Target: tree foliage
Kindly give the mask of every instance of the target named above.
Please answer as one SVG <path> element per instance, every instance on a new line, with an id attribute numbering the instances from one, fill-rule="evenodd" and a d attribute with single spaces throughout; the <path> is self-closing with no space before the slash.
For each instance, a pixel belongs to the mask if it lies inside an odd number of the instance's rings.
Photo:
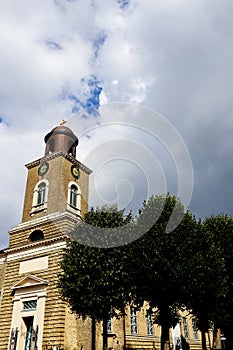
<path id="1" fill-rule="evenodd" d="M 187 261 L 188 250 L 194 236 L 198 235 L 196 219 L 188 212 L 185 213 L 182 205 L 176 197 L 168 195 L 166 197 L 162 196 L 151 197 L 148 201 L 144 203 L 139 220 L 140 227 L 140 221 L 147 220 L 149 216 L 155 217 L 154 223 L 150 229 L 139 239 L 130 245 L 130 253 L 134 261 L 134 265 L 131 274 L 135 288 L 135 303 L 140 305 L 145 300 L 148 302 L 151 309 L 156 308 L 155 318 L 155 322 L 162 326 L 161 347 L 163 350 L 165 341 L 169 341 L 169 328 L 177 322 L 177 310 L 184 308 L 185 272 L 184 267 Z M 167 229 L 168 223 L 171 216 L 175 222 L 171 225 L 176 228 L 172 230 Z M 162 211 L 157 221 L 157 211 L 162 205 Z M 179 223 L 177 227 L 175 223 Z"/>
<path id="2" fill-rule="evenodd" d="M 124 313 L 125 307 L 129 299 L 129 283 L 125 269 L 127 256 L 126 251 L 126 246 L 122 246 L 114 248 L 98 248 L 72 241 L 67 245 L 61 265 L 63 272 L 60 276 L 59 281 L 59 285 L 63 299 L 67 301 L 72 311 L 82 318 L 90 317 L 98 321 L 103 320 L 105 329 L 103 329 L 104 336 L 104 347 L 106 347 L 106 323 L 110 316 L 114 316 L 118 317 Z M 93 208 L 84 216 L 84 222 L 77 226 L 71 235 L 77 237 L 83 235 L 88 240 L 95 231 L 95 227 L 109 228 L 120 227 L 129 223 L 132 217 L 131 214 L 124 216 L 124 211 L 118 211 L 116 207 L 98 209 L 94 210 Z M 103 241 L 105 234 L 103 230 Z M 88 227 L 85 223 L 89 223 Z"/>
<path id="3" fill-rule="evenodd" d="M 213 253 L 215 260 L 215 264 L 210 265 L 209 268 L 212 272 L 213 279 L 211 285 L 215 285 L 217 298 L 214 303 L 210 305 L 212 320 L 215 324 L 215 328 L 220 327 L 227 339 L 227 347 L 232 349 L 233 343 L 233 337 L 232 333 L 233 323 L 233 254 L 232 256 L 233 248 L 233 217 L 223 214 L 206 218 L 203 224 L 204 232 L 212 241 L 208 243 L 213 246 Z M 211 295 L 215 294 L 210 292 L 208 297 L 212 299 Z"/>
<path id="4" fill-rule="evenodd" d="M 212 326 L 214 321 L 215 326 L 220 324 L 220 320 L 222 316 L 222 309 L 224 305 L 225 294 L 227 289 L 227 281 L 225 263 L 222 254 L 222 249 L 211 230 L 207 229 L 206 223 L 199 222 L 198 235 L 190 247 L 189 253 L 188 270 L 186 273 L 186 278 L 187 284 L 185 302 L 187 306 L 195 317 L 197 326 L 202 333 L 202 348 L 206 350 L 206 341 L 205 334 Z"/>
<path id="5" fill-rule="evenodd" d="M 205 333 L 214 322 L 215 328 L 221 327 L 230 342 L 232 338 L 231 332 L 233 325 L 233 218 L 227 215 L 212 216 L 204 221 L 198 220 L 189 211 L 185 212 L 181 202 L 174 196 L 168 194 L 161 196 L 152 196 L 142 207 L 137 218 L 133 222 L 131 213 L 125 216 L 123 211 L 118 211 L 117 207 L 93 208 L 85 215 L 84 222 L 77 226 L 70 236 L 76 239 L 69 243 L 65 251 L 62 265 L 63 273 L 60 277 L 59 284 L 62 296 L 69 304 L 72 310 L 80 317 L 90 317 L 98 321 L 102 320 L 105 328 L 103 346 L 107 345 L 106 322 L 110 315 L 118 317 L 124 314 L 126 305 L 130 303 L 139 308 L 147 301 L 150 309 L 154 314 L 154 321 L 162 326 L 161 343 L 161 350 L 169 337 L 169 328 L 177 323 L 179 316 L 179 310 L 185 308 L 190 311 L 196 320 L 198 328 L 202 331 L 202 347 L 206 350 Z M 110 245 L 115 248 L 102 248 Z M 132 242 L 126 246 L 124 242 Z"/>

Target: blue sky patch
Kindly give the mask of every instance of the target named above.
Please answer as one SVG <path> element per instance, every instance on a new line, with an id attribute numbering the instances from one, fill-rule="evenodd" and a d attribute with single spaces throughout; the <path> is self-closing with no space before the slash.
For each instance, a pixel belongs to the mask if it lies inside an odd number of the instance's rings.
<path id="1" fill-rule="evenodd" d="M 86 97 L 84 93 L 84 97 L 81 91 L 80 93 L 74 93 L 69 90 L 69 87 L 65 87 L 62 92 L 61 97 L 62 99 L 69 100 L 73 102 L 72 109 L 72 113 L 78 113 L 81 109 L 85 109 L 88 113 L 88 114 L 92 114 L 93 116 L 97 117 L 98 113 L 98 109 L 100 104 L 99 97 L 102 90 L 102 88 L 100 85 L 100 81 L 98 81 L 95 75 L 93 75 L 88 78 L 82 78 L 81 81 L 82 84 L 87 84 L 89 88 L 89 93 Z"/>
<path id="2" fill-rule="evenodd" d="M 130 0 L 117 0 L 118 3 L 121 9 L 126 9 L 124 8 L 128 7 Z"/>

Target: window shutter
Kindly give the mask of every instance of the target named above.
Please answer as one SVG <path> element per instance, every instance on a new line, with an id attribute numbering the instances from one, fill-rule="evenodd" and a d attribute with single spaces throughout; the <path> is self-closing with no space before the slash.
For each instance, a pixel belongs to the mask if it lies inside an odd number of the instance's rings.
<path id="1" fill-rule="evenodd" d="M 16 350 L 17 342 L 18 332 L 19 332 L 18 328 L 14 329 L 12 327 L 11 331 L 10 340 L 9 346 L 9 350 Z"/>

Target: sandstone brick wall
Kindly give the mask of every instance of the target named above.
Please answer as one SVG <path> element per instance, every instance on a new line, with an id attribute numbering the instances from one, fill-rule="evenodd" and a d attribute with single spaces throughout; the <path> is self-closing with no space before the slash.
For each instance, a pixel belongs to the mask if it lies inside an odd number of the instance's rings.
<path id="1" fill-rule="evenodd" d="M 3 287 L 3 283 L 5 274 L 5 263 L 1 263 L 0 261 L 0 291 Z M 4 260 L 4 255 L 1 256 L 1 253 L 0 255 L 0 259 L 3 258 Z"/>
<path id="2" fill-rule="evenodd" d="M 86 318 L 85 320 L 80 319 L 82 318 L 77 318 L 75 314 L 71 313 L 69 308 L 67 307 L 66 311 L 65 328 L 65 336 L 64 349 L 67 350 L 91 350 L 91 343 L 92 335 L 91 328 L 92 330 L 91 320 L 90 318 Z"/>
<path id="3" fill-rule="evenodd" d="M 36 166 L 28 170 L 28 175 L 26 185 L 23 210 L 22 222 L 27 221 L 31 219 L 30 212 L 32 208 L 33 194 L 34 188 L 36 184 L 40 179 L 39 174 L 38 176 L 39 161 L 38 161 Z"/>
<path id="4" fill-rule="evenodd" d="M 61 300 L 58 288 L 57 287 L 57 277 L 60 270 L 59 262 L 61 258 L 62 250 L 56 250 L 46 254 L 49 255 L 49 268 L 41 271 L 30 272 L 30 274 L 44 279 L 49 282 L 46 290 L 45 315 L 44 322 L 43 345 L 43 349 L 49 343 L 59 344 L 63 345 L 64 341 L 65 319 L 66 307 L 65 303 Z M 0 316 L 0 350 L 6 350 L 8 345 L 10 331 L 13 306 L 12 300 L 13 298 L 11 287 L 21 280 L 26 274 L 19 274 L 19 269 L 20 261 L 29 260 L 26 256 L 25 258 L 8 262 L 6 268 L 6 277 L 4 283 L 4 291 L 2 301 Z M 44 256 L 45 254 L 38 254 L 36 257 Z"/>
<path id="5" fill-rule="evenodd" d="M 0 349 L 2 350 L 6 350 L 8 347 L 8 342 L 10 333 L 11 319 L 13 307 L 12 300 L 12 294 L 11 296 L 12 291 L 11 287 L 17 282 L 17 279 L 19 267 L 19 262 L 13 262 L 10 264 L 6 264 L 5 278 L 3 286 L 3 291 L 1 307 L 0 312 Z"/>
<path id="6" fill-rule="evenodd" d="M 1 303 L 2 299 L 3 287 L 5 275 L 5 271 L 6 265 L 4 261 L 5 257 L 5 254 L 0 254 L 0 313 L 1 311 Z"/>

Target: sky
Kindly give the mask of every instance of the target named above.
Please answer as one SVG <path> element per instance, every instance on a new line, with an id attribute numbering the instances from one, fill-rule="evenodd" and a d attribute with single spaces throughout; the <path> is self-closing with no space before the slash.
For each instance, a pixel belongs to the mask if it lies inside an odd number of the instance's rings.
<path id="1" fill-rule="evenodd" d="M 118 202 L 120 207 L 136 210 L 149 195 L 169 191 L 181 197 L 187 207 L 198 217 L 204 218 L 213 214 L 226 213 L 233 215 L 232 201 L 233 195 L 232 175 L 233 170 L 233 2 L 229 0 L 40 0 L 0 0 L 0 145 L 1 159 L 0 186 L 0 249 L 8 245 L 8 230 L 20 223 L 21 219 L 27 172 L 24 165 L 44 155 L 44 136 L 64 118 L 80 139 L 76 157 L 93 170 L 90 180 L 90 205 L 100 205 Z M 89 118 L 83 118 L 83 111 L 88 108 Z M 160 134 L 163 125 L 168 134 Z"/>

